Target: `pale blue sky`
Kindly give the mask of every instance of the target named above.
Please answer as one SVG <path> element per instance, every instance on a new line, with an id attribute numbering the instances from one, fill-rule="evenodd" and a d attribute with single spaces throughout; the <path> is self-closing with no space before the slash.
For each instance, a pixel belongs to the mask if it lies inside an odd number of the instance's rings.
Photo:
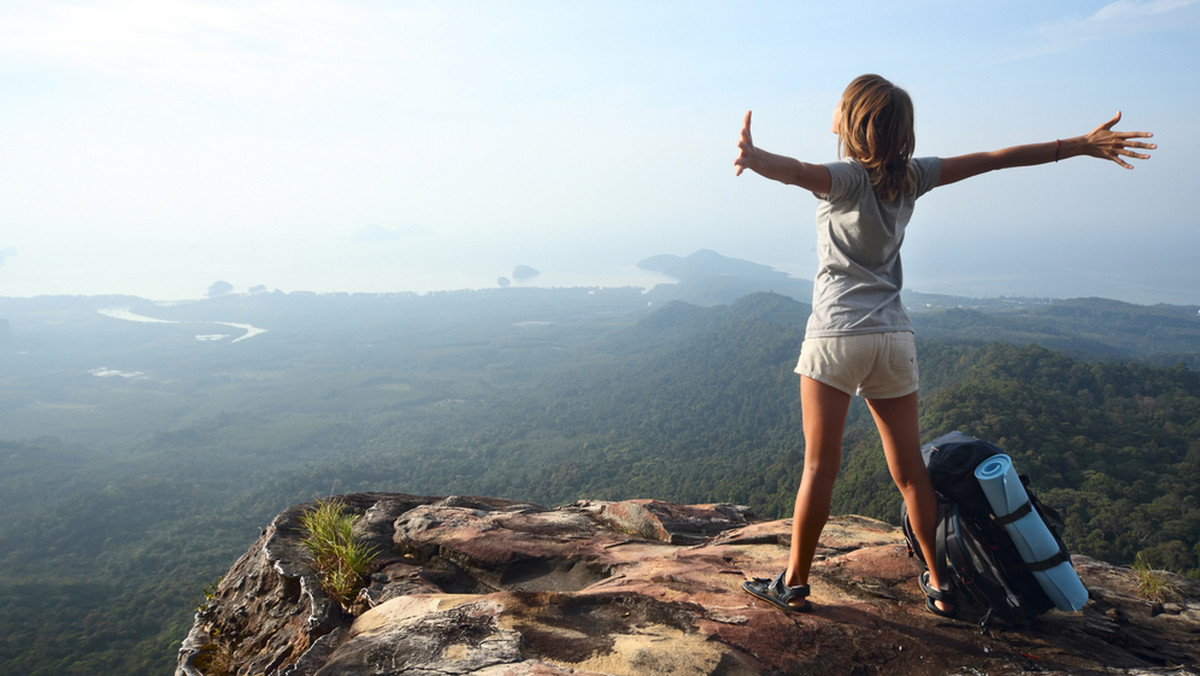
<path id="1" fill-rule="evenodd" d="M 915 290 L 973 295 L 1100 295 L 1138 302 L 1200 303 L 1193 159 L 1200 146 L 1200 0 L 1143 0 L 973 3 L 956 1 L 762 2 L 418 2 L 234 1 L 0 2 L 0 295 L 131 293 L 161 300 L 201 296 L 219 278 L 242 290 L 259 284 L 288 291 L 389 291 L 492 286 L 519 263 L 539 268 L 545 285 L 612 284 L 641 280 L 632 265 L 647 256 L 709 248 L 809 278 L 813 271 L 812 196 L 750 175 L 734 178 L 732 163 L 742 114 L 755 110 L 755 140 L 765 148 L 816 162 L 835 158 L 830 114 L 845 83 L 862 72 L 878 72 L 910 90 L 917 108 L 918 154 L 948 155 L 1084 133 L 1121 109 L 1124 128 L 1153 130 L 1162 149 L 1132 172 L 1086 159 L 986 176 L 933 192 L 920 203 L 905 248 L 907 285 Z"/>

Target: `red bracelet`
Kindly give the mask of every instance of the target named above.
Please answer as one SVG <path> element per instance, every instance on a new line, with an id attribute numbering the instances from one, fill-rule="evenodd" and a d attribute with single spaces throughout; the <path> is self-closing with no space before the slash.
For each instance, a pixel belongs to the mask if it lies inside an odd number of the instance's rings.
<path id="1" fill-rule="evenodd" d="M 1061 143 L 1061 139 L 1056 139 L 1056 146 L 1055 160 L 1056 164 L 1060 159 Z"/>

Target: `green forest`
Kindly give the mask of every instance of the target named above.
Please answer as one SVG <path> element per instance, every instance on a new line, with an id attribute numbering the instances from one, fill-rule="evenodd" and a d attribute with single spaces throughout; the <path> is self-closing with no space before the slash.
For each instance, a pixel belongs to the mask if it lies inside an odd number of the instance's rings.
<path id="1" fill-rule="evenodd" d="M 0 672 L 16 674 L 167 673 L 203 595 L 279 511 L 300 501 L 365 490 L 503 497 L 554 506 L 580 499 L 654 498 L 685 503 L 725 501 L 749 505 L 761 519 L 789 516 L 804 454 L 795 363 L 809 306 L 776 293 L 754 293 L 727 304 L 657 303 L 648 310 L 639 293 L 585 294 L 542 294 L 440 298 L 455 311 L 436 315 L 421 300 L 264 298 L 172 310 L 271 324 L 272 332 L 240 345 L 199 345 L 172 326 L 116 326 L 91 318 L 75 328 L 89 343 L 14 337 L 20 313 L 8 311 L 11 368 L 0 376 L 0 421 L 10 432 L 0 438 L 0 556 Z M 1092 300 L 999 309 L 941 308 L 917 315 L 924 439 L 959 430 L 992 441 L 1007 451 L 1046 503 L 1063 511 L 1070 551 L 1128 565 L 1139 555 L 1152 566 L 1200 577 L 1200 326 L 1195 308 L 1149 308 Z M 858 400 L 852 405 L 834 511 L 897 521 L 899 506 L 870 417 Z M 88 365 L 147 370 L 162 377 L 101 379 L 78 374 Z M 66 301 L 39 316 L 46 337 L 78 316 Z"/>

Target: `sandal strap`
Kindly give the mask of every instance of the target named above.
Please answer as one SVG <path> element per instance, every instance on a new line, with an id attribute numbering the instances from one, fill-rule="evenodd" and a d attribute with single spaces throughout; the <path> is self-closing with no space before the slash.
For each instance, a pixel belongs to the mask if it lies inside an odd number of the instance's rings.
<path id="1" fill-rule="evenodd" d="M 778 574 L 771 582 L 768 588 L 780 601 L 786 604 L 795 599 L 802 599 L 809 597 L 810 589 L 808 585 L 787 586 L 783 581 L 786 571 Z"/>
<path id="2" fill-rule="evenodd" d="M 938 601 L 951 601 L 952 588 L 937 588 L 930 586 L 928 582 L 929 572 L 925 571 L 919 576 L 918 581 L 922 592 L 929 598 Z"/>

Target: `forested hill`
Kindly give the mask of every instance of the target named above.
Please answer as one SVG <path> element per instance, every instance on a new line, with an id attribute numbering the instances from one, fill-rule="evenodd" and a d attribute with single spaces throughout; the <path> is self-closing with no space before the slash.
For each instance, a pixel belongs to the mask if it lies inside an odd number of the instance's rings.
<path id="1" fill-rule="evenodd" d="M 1068 520 L 1068 542 L 1078 551 L 1116 562 L 1131 562 L 1139 552 L 1156 566 L 1200 572 L 1200 375 L 1181 364 L 1166 369 L 1137 362 L 1078 360 L 1039 346 L 921 340 L 923 438 L 931 439 L 956 429 L 988 439 L 1005 448 L 1051 504 L 1063 508 Z M 690 329 L 678 320 L 683 312 L 664 313 L 630 332 L 644 337 L 670 316 L 678 342 L 658 353 L 651 351 L 611 376 L 638 385 L 609 395 L 629 398 L 630 429 L 647 430 L 648 420 L 671 420 L 638 435 L 638 444 L 652 456 L 669 457 L 666 481 L 648 489 L 652 495 L 671 492 L 673 487 L 705 487 L 697 494 L 677 496 L 688 499 L 704 495 L 747 502 L 774 517 L 787 514 L 802 450 L 796 378 L 791 372 L 808 307 L 776 296 L 750 296 L 727 308 L 692 313 Z M 839 512 L 864 514 L 895 522 L 900 500 L 888 477 L 871 420 L 859 403 L 847 434 L 846 469 L 834 500 Z M 1092 302 L 1078 306 L 1105 321 Z M 635 484 L 645 479 L 634 471 L 621 478 Z M 591 463 L 597 468 L 609 465 L 601 453 Z"/>
<path id="2" fill-rule="evenodd" d="M 918 334 L 928 339 L 937 338 L 977 345 L 994 342 L 1021 344 L 1033 343 L 1076 356 L 1132 359 L 1167 366 L 1182 362 L 1200 370 L 1200 317 L 1195 306 L 1154 305 L 1142 306 L 1102 298 L 1080 298 L 1041 303 L 994 304 L 986 308 L 954 307 L 914 312 L 913 317 Z"/>
<path id="3" fill-rule="evenodd" d="M 955 429 L 996 442 L 1012 456 L 1020 472 L 1028 474 L 1045 502 L 1062 510 L 1067 521 L 1067 543 L 1075 551 L 1118 563 L 1131 563 L 1139 553 L 1156 567 L 1200 574 L 1200 376 L 1184 367 L 1161 368 L 1134 363 L 1078 361 L 1040 347 L 994 344 L 974 349 L 952 348 L 934 343 L 925 347 L 923 370 L 933 371 L 950 383 L 923 397 L 922 426 L 926 440 Z M 873 453 L 851 456 L 837 504 L 839 510 L 886 516 L 897 505 L 885 488 L 889 482 Z"/>
<path id="4" fill-rule="evenodd" d="M 455 492 L 493 494 L 554 504 L 578 498 L 654 497 L 673 501 L 724 500 L 751 505 L 763 516 L 778 517 L 788 514 L 804 456 L 797 379 L 792 371 L 809 307 L 778 295 L 760 293 L 721 307 L 668 306 L 629 329 L 609 336 L 522 396 L 471 409 L 489 422 L 469 440 L 426 437 L 404 464 L 407 486 L 439 485 Z M 1075 550 L 1125 564 L 1140 552 L 1156 565 L 1200 573 L 1200 474 L 1200 375 L 1182 366 L 1164 368 L 1135 363 L 1078 360 L 1040 347 L 992 344 L 981 347 L 942 341 L 921 341 L 923 439 L 960 429 L 1004 446 L 1050 503 L 1064 508 L 1070 525 L 1066 539 Z M 836 511 L 896 521 L 899 497 L 890 483 L 870 417 L 858 400 L 851 410 L 843 475 L 835 495 Z"/>

